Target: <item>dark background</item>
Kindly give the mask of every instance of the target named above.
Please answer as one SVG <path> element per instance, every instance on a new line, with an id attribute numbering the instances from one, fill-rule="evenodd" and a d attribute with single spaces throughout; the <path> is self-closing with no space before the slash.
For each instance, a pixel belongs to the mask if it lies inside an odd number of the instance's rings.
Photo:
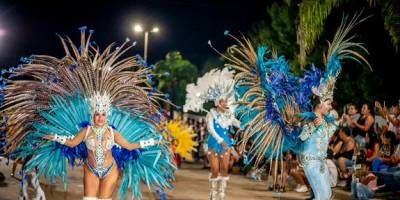
<path id="1" fill-rule="evenodd" d="M 167 52 L 174 50 L 180 51 L 185 59 L 189 60 L 200 69 L 209 57 L 219 57 L 207 44 L 207 40 L 212 40 L 215 47 L 221 50 L 236 43 L 222 34 L 226 29 L 237 35 L 241 33 L 248 34 L 258 22 L 266 19 L 266 8 L 274 1 L 260 0 L 232 1 L 220 0 L 174 0 L 86 1 L 82 0 L 58 1 L 28 1 L 17 0 L 13 1 L 0 1 L 0 28 L 6 31 L 5 35 L 0 38 L 0 68 L 18 65 L 20 57 L 35 54 L 48 54 L 63 57 L 63 49 L 56 35 L 58 33 L 69 35 L 74 41 L 78 41 L 79 33 L 78 28 L 85 25 L 95 30 L 94 40 L 102 48 L 114 41 L 121 43 L 128 37 L 137 42 L 137 46 L 128 53 L 143 54 L 143 34 L 135 34 L 132 30 L 133 24 L 137 22 L 147 26 L 157 25 L 160 29 L 159 33 L 150 35 L 148 59 L 151 64 L 163 58 Z M 326 30 L 321 40 L 330 40 L 340 21 L 343 11 L 349 13 L 363 9 L 373 16 L 357 29 L 358 40 L 365 43 L 370 52 L 368 58 L 375 72 L 368 72 L 367 68 L 358 66 L 352 67 L 345 67 L 343 76 L 347 76 L 346 81 L 351 81 L 355 84 L 367 84 L 357 79 L 356 73 L 368 73 L 370 86 L 373 90 L 374 98 L 397 102 L 400 96 L 399 83 L 399 72 L 400 63 L 399 54 L 391 44 L 390 39 L 384 29 L 382 18 L 377 8 L 366 8 L 365 0 L 352 1 L 343 8 L 339 9 L 328 18 Z"/>

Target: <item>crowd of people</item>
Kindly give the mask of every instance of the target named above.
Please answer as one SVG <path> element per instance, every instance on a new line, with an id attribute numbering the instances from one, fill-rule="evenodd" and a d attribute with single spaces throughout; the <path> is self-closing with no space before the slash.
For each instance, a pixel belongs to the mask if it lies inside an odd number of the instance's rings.
<path id="1" fill-rule="evenodd" d="M 330 140 L 329 145 L 327 162 L 332 182 L 331 187 L 340 187 L 350 190 L 361 199 L 363 197 L 370 198 L 378 191 L 394 191 L 398 193 L 400 182 L 400 106 L 397 104 L 390 105 L 390 107 L 382 106 L 379 102 L 375 102 L 375 105 L 363 104 L 360 107 L 353 103 L 346 104 L 340 116 L 335 110 L 330 111 L 336 114 L 338 119 L 341 122 L 338 129 Z M 273 173 L 269 171 L 274 171 L 275 163 L 262 162 L 256 166 L 248 160 L 250 156 L 247 151 L 242 152 L 240 160 L 236 160 L 232 159 L 231 168 L 239 168 L 241 173 L 256 181 L 260 181 L 263 174 L 270 174 L 272 179 L 278 181 L 268 181 L 274 184 L 268 185 L 268 189 L 281 192 L 286 191 L 289 179 L 295 180 L 296 184 L 294 191 L 301 193 L 311 190 L 303 169 L 295 152 L 286 151 L 284 159 L 282 173 L 279 166 L 279 174 L 275 178 Z M 203 163 L 204 168 L 210 167 L 206 156 L 207 148 L 207 137 L 208 133 L 205 118 L 199 118 L 188 118 L 186 121 L 194 130 L 197 136 L 195 139 L 198 142 L 197 151 L 193 152 L 195 161 Z"/>

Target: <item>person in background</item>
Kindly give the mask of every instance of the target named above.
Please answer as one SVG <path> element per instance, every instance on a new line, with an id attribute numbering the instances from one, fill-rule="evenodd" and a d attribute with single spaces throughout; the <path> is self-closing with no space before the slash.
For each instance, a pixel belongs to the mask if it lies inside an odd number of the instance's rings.
<path id="1" fill-rule="evenodd" d="M 393 131 L 388 131 L 381 135 L 382 144 L 379 151 L 378 155 L 372 162 L 372 169 L 373 171 L 382 172 L 387 172 L 390 168 L 395 166 L 396 164 L 393 160 L 393 154 L 395 153 L 396 145 L 396 135 Z"/>
<path id="2" fill-rule="evenodd" d="M 366 136 L 365 140 L 366 142 L 365 148 L 363 151 L 364 155 L 361 155 L 365 157 L 367 162 L 371 163 L 374 159 L 378 157 L 379 153 L 380 146 L 381 146 L 376 133 L 372 132 L 371 133 L 367 133 Z"/>
<path id="3" fill-rule="evenodd" d="M 359 174 L 359 178 L 356 177 L 354 172 L 353 171 L 352 182 L 351 187 L 352 199 L 357 200 L 367 200 L 374 197 L 376 191 L 383 186 L 378 186 L 378 178 L 370 170 L 369 164 L 366 162 L 362 162 L 361 167 Z"/>
<path id="4" fill-rule="evenodd" d="M 374 126 L 373 128 L 374 122 L 374 118 L 372 113 L 371 106 L 367 104 L 363 104 L 361 111 L 361 116 L 356 122 L 355 120 L 350 118 L 351 117 L 345 117 L 346 123 L 348 123 L 353 130 L 352 133 L 354 137 L 354 138 L 357 142 L 357 144 L 360 149 L 364 149 L 365 145 L 365 138 L 367 133 L 371 133 L 374 132 Z"/>
<path id="5" fill-rule="evenodd" d="M 355 152 L 355 145 L 356 147 L 355 140 L 351 137 L 350 133 L 350 129 L 346 127 L 341 127 L 339 131 L 339 136 L 343 143 L 343 144 L 339 152 L 334 156 L 341 173 L 342 177 L 342 178 L 346 179 L 350 177 L 350 175 L 347 169 L 347 167 L 351 167 L 353 163 L 352 159 Z"/>

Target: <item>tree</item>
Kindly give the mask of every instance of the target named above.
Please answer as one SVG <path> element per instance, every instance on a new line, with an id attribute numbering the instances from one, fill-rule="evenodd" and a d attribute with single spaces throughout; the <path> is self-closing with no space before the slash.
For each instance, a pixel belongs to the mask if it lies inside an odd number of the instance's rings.
<path id="1" fill-rule="evenodd" d="M 287 55 L 286 56 L 291 59 L 296 57 L 298 50 L 296 43 L 296 21 L 298 10 L 293 0 L 284 1 L 274 2 L 271 6 L 267 8 L 267 19 L 257 25 L 254 30 L 250 33 L 250 37 L 255 44 L 266 45 L 275 51 L 279 54 Z"/>
<path id="2" fill-rule="evenodd" d="M 303 67 L 306 63 L 306 57 L 313 49 L 317 41 L 325 27 L 326 20 L 334 9 L 346 3 L 353 3 L 352 1 L 338 0 L 303 0 L 300 5 L 299 14 L 299 23 L 298 30 L 300 49 L 300 62 Z M 396 0 L 364 0 L 372 7 L 378 7 L 383 18 L 385 30 L 386 30 L 391 38 L 393 46 L 397 49 L 397 48 L 400 43 L 400 1 Z"/>
<path id="3" fill-rule="evenodd" d="M 296 74 L 301 74 L 303 69 L 300 67 L 298 58 L 299 46 L 297 42 L 297 34 L 298 14 L 299 10 L 298 5 L 299 0 L 281 0 L 273 3 L 267 9 L 267 16 L 266 20 L 256 25 L 254 29 L 250 33 L 250 37 L 254 44 L 268 46 L 274 54 L 280 55 L 284 55 L 289 62 L 293 72 Z M 313 63 L 320 67 L 322 63 L 322 45 L 320 48 L 316 48 L 314 52 L 309 56 L 308 63 Z"/>
<path id="4" fill-rule="evenodd" d="M 158 61 L 155 65 L 155 71 L 159 76 L 158 89 L 163 92 L 169 95 L 171 101 L 178 106 L 182 106 L 185 102 L 186 86 L 187 84 L 192 83 L 196 80 L 198 73 L 196 66 L 188 60 L 184 59 L 179 51 L 173 51 L 166 54 L 165 59 Z"/>
<path id="5" fill-rule="evenodd" d="M 284 55 L 287 60 L 288 58 L 292 70 L 295 74 L 300 75 L 303 73 L 304 67 L 300 65 L 299 56 L 301 41 L 298 41 L 298 35 L 297 31 L 301 31 L 299 27 L 300 13 L 299 2 L 302 6 L 305 2 L 311 4 L 311 2 L 298 0 L 280 0 L 273 3 L 267 10 L 267 17 L 265 21 L 258 24 L 250 34 L 252 41 L 257 45 L 265 45 L 272 49 L 272 51 L 278 55 Z M 352 66 L 350 70 L 344 67 L 344 70 L 337 83 L 337 92 L 335 92 L 335 99 L 341 104 L 351 101 L 358 103 L 373 98 L 374 84 L 373 86 L 374 81 L 370 81 L 376 79 L 371 72 L 366 70 L 360 66 Z M 327 46 L 325 41 L 320 41 L 316 40 L 313 47 L 307 55 L 306 59 L 302 61 L 304 66 L 309 67 L 312 63 L 319 67 L 324 68 L 323 59 L 323 54 L 324 50 Z M 312 22 L 316 25 L 321 23 L 318 18 Z M 330 30 L 326 30 L 324 36 L 330 36 Z M 322 1 L 313 1 L 315 5 L 319 5 Z M 360 84 L 354 85 L 354 80 L 357 80 Z M 334 1 L 331 6 L 337 6 Z M 331 1 L 325 1 L 326 4 Z M 349 65 L 349 63 L 345 63 L 345 65 Z M 311 31 L 310 35 L 314 34 Z"/>

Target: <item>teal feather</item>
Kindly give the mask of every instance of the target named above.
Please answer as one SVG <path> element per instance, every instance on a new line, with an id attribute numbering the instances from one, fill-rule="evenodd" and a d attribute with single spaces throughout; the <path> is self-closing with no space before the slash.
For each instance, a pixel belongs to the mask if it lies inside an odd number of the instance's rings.
<path id="1" fill-rule="evenodd" d="M 68 183 L 67 165 L 68 160 L 65 154 L 65 146 L 59 144 L 51 141 L 46 141 L 42 139 L 44 135 L 55 134 L 66 136 L 76 136 L 81 129 L 80 124 L 90 121 L 90 109 L 89 104 L 86 99 L 79 94 L 68 97 L 54 96 L 50 105 L 50 109 L 39 114 L 46 120 L 42 122 L 33 124 L 34 132 L 28 136 L 16 152 L 17 157 L 25 157 L 32 156 L 32 159 L 27 163 L 26 168 L 27 171 L 37 170 L 39 176 L 45 177 L 50 183 L 54 183 L 57 179 L 61 179 L 64 183 L 65 190 Z M 175 167 L 171 158 L 169 149 L 163 145 L 158 145 L 145 149 L 141 149 L 136 159 L 125 161 L 119 191 L 119 195 L 120 199 L 125 199 L 128 189 L 132 189 L 132 198 L 142 199 L 140 185 L 141 182 L 147 184 L 148 188 L 160 188 L 165 189 L 172 188 L 172 182 L 174 175 Z M 150 122 L 146 121 L 142 118 L 133 116 L 128 112 L 112 107 L 112 114 L 108 119 L 109 124 L 113 126 L 128 142 L 133 143 L 152 138 L 159 141 L 163 140 L 162 136 Z M 78 154 L 77 159 L 84 159 L 84 155 Z M 35 150 L 31 151 L 34 145 Z"/>

